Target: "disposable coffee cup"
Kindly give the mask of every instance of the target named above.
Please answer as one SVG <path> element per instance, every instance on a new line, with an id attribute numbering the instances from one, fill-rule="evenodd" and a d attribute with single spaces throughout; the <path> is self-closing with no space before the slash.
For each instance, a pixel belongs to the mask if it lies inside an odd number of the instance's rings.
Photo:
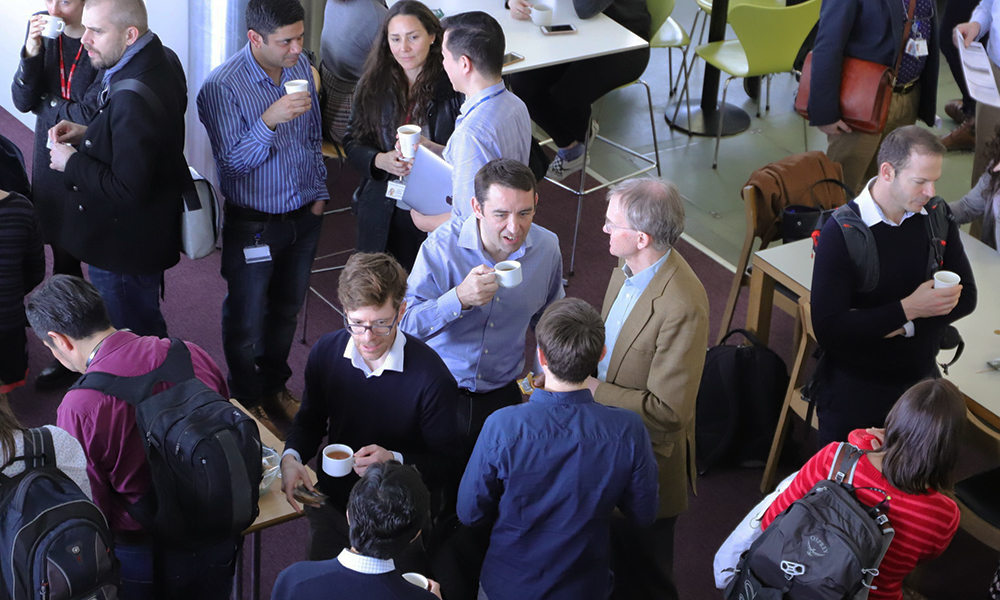
<path id="1" fill-rule="evenodd" d="M 333 477 L 342 477 L 347 475 L 353 470 L 354 464 L 353 450 L 348 446 L 341 444 L 332 444 L 327 446 L 323 449 L 322 468 L 324 472 Z"/>
<path id="2" fill-rule="evenodd" d="M 285 83 L 284 86 L 287 94 L 292 94 L 302 92 L 309 92 L 308 81 L 303 79 L 298 79 L 296 80 L 291 80 Z"/>
<path id="3" fill-rule="evenodd" d="M 421 133 L 421 127 L 414 125 L 403 125 L 398 128 L 397 132 L 400 145 L 400 150 L 404 159 L 411 160 L 415 159 L 416 149 Z"/>
<path id="4" fill-rule="evenodd" d="M 513 288 L 520 284 L 522 280 L 521 264 L 517 261 L 504 261 L 496 264 L 494 271 L 499 286 L 507 288 Z"/>
<path id="5" fill-rule="evenodd" d="M 553 12 L 551 7 L 543 4 L 534 4 L 531 8 L 531 19 L 534 24 L 540 27 L 551 25 L 553 21 Z"/>
<path id="6" fill-rule="evenodd" d="M 65 28 L 65 21 L 61 18 L 50 15 L 43 15 L 41 18 L 43 24 L 41 32 L 42 36 L 53 39 L 63 32 Z"/>
<path id="7" fill-rule="evenodd" d="M 961 280 L 959 275 L 950 271 L 941 270 L 936 272 L 934 276 L 934 288 L 948 288 L 958 286 Z"/>
<path id="8" fill-rule="evenodd" d="M 413 572 L 403 573 L 403 578 L 408 582 L 416 586 L 429 591 L 430 587 L 429 580 L 424 576 L 418 573 Z"/>

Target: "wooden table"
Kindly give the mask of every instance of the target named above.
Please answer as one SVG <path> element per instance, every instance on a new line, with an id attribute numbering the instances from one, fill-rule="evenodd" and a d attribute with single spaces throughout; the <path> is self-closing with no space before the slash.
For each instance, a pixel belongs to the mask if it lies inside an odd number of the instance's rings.
<path id="1" fill-rule="evenodd" d="M 296 512 L 288 503 L 281 489 L 280 479 L 275 479 L 268 492 L 259 497 L 259 515 L 252 525 L 243 532 L 244 536 L 250 536 L 250 552 L 252 564 L 250 583 L 252 600 L 260 600 L 260 568 L 261 546 L 260 531 L 304 516 L 304 514 Z M 254 418 L 259 430 L 261 442 L 277 451 L 280 456 L 284 449 L 284 443 L 258 421 Z M 238 600 L 243 599 L 242 578 L 242 552 L 237 558 L 236 583 L 233 596 Z M 236 400 L 230 401 L 253 419 L 253 416 Z M 307 466 L 310 477 L 315 481 L 315 473 Z"/>
<path id="2" fill-rule="evenodd" d="M 980 419 L 995 428 L 1000 429 L 1000 371 L 988 370 L 985 361 L 1000 357 L 1000 320 L 1000 257 L 995 250 L 962 231 L 962 239 L 976 279 L 978 291 L 977 308 L 972 314 L 954 323 L 966 344 L 961 360 L 949 368 L 948 379 L 955 383 L 965 395 L 969 410 Z M 768 343 L 775 282 L 780 283 L 800 297 L 808 298 L 810 294 L 813 265 L 810 238 L 757 252 L 754 256 L 746 328 L 752 332 L 764 343 Z"/>
<path id="3" fill-rule="evenodd" d="M 578 33 L 550 36 L 542 34 L 540 28 L 529 21 L 521 21 L 513 19 L 501 0 L 427 0 L 426 4 L 432 9 L 440 8 L 446 16 L 472 11 L 483 11 L 496 18 L 503 28 L 506 40 L 506 51 L 521 54 L 525 59 L 504 69 L 503 75 L 647 47 L 647 42 L 603 14 L 585 20 L 577 17 L 571 0 L 536 0 L 553 7 L 553 24 L 574 24 L 578 29 Z"/>

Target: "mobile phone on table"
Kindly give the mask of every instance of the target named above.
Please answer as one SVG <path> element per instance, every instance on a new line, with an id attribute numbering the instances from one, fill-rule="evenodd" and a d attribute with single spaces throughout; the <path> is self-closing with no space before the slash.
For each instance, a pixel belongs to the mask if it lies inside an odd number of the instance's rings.
<path id="1" fill-rule="evenodd" d="M 443 10 L 440 8 L 434 8 L 436 9 L 432 9 L 432 13 L 439 19 L 443 19 L 445 15 Z"/>
<path id="2" fill-rule="evenodd" d="M 546 35 L 569 34 L 578 32 L 576 26 L 572 24 L 560 24 L 556 25 L 541 26 L 541 32 Z"/>
<path id="3" fill-rule="evenodd" d="M 514 52 L 507 52 L 503 57 L 503 67 L 506 67 L 524 60 L 524 56 Z"/>

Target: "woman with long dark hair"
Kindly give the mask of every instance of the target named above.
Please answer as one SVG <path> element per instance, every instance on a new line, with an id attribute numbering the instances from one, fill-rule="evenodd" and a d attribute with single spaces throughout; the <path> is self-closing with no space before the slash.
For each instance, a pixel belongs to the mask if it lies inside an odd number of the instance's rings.
<path id="1" fill-rule="evenodd" d="M 867 452 L 857 463 L 853 484 L 859 501 L 871 507 L 888 497 L 888 518 L 895 531 L 895 535 L 880 565 L 869 595 L 870 600 L 901 600 L 903 579 L 918 565 L 936 558 L 947 548 L 959 525 L 960 515 L 956 503 L 941 492 L 951 488 L 953 471 L 957 461 L 963 428 L 967 419 L 965 403 L 957 387 L 946 379 L 923 380 L 907 390 L 894 405 L 886 419 L 884 430 L 856 430 L 850 434 L 849 441 Z M 805 496 L 816 483 L 828 477 L 838 445 L 832 442 L 806 463 L 788 488 L 772 503 L 760 523 L 764 529 L 793 502 Z"/>
<path id="2" fill-rule="evenodd" d="M 452 134 L 461 106 L 461 98 L 453 89 L 442 65 L 443 32 L 439 21 L 425 5 L 414 0 L 402 0 L 390 7 L 376 43 L 366 61 L 365 70 L 356 88 L 351 118 L 344 141 L 348 160 L 363 176 L 355 195 L 357 218 L 357 251 L 362 252 L 388 251 L 409 271 L 412 266 L 425 235 L 413 224 L 408 207 L 399 200 L 387 197 L 388 183 L 408 174 L 410 166 L 396 149 L 396 128 L 405 124 L 421 125 L 423 138 L 444 145 Z"/>
<path id="3" fill-rule="evenodd" d="M 988 166 L 974 188 L 960 200 L 949 205 L 958 224 L 968 223 L 978 218 L 982 218 L 981 241 L 1000 252 L 1000 202 L 1000 127 L 998 127 L 992 139 L 988 142 L 985 152 Z"/>

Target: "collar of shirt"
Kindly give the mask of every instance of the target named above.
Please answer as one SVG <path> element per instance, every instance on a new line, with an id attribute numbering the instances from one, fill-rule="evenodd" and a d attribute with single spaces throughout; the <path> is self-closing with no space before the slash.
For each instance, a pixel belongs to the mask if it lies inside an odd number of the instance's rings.
<path id="1" fill-rule="evenodd" d="M 144 34 L 137 39 L 131 46 L 127 48 L 123 55 L 115 65 L 109 69 L 105 71 L 102 81 L 105 88 L 108 87 L 111 77 L 116 73 L 122 70 L 134 56 L 153 40 L 154 35 L 151 30 L 147 30 Z"/>
<path id="2" fill-rule="evenodd" d="M 495 265 L 496 261 L 485 251 L 479 229 L 477 217 L 474 215 L 469 217 L 463 222 L 459 235 L 458 243 L 459 247 L 479 252 L 486 263 L 487 264 Z M 533 238 L 532 231 L 530 228 L 521 246 L 504 260 L 518 260 L 525 255 L 526 249 L 532 246 Z"/>
<path id="3" fill-rule="evenodd" d="M 345 548 L 338 556 L 337 559 L 345 568 L 364 574 L 382 574 L 390 572 L 396 568 L 392 559 L 379 559 L 358 554 L 351 551 Z"/>
<path id="4" fill-rule="evenodd" d="M 468 97 L 462 105 L 460 110 L 460 114 L 457 121 L 460 121 L 466 117 L 470 111 L 476 107 L 480 102 L 490 97 L 498 94 L 505 89 L 505 85 L 502 81 L 479 91 L 473 95 Z"/>
<path id="5" fill-rule="evenodd" d="M 388 371 L 403 372 L 404 356 L 405 336 L 397 327 L 396 332 L 396 337 L 392 345 L 388 351 L 385 359 L 380 367 L 374 371 L 369 368 L 360 354 L 352 337 L 348 340 L 343 357 L 350 360 L 353 366 L 363 372 L 367 378 L 380 376 L 383 372 Z"/>
<path id="6" fill-rule="evenodd" d="M 102 360 L 117 350 L 126 343 L 139 337 L 139 336 L 126 329 L 116 331 L 105 338 L 86 371 L 94 370 L 96 366 L 100 364 Z"/>
<path id="7" fill-rule="evenodd" d="M 869 227 L 881 222 L 893 227 L 900 226 L 906 219 L 917 213 L 905 212 L 899 224 L 897 224 L 886 218 L 881 208 L 871 195 L 871 187 L 876 178 L 872 178 L 866 185 L 863 191 L 855 200 L 855 202 L 859 208 L 862 221 Z M 927 215 L 926 209 L 921 208 L 920 214 Z"/>
<path id="8" fill-rule="evenodd" d="M 584 389 L 565 392 L 554 392 L 543 389 L 536 389 L 529 398 L 529 402 L 538 402 L 546 404 L 582 404 L 595 401 L 589 389 Z"/>
<path id="9" fill-rule="evenodd" d="M 660 268 L 665 262 L 669 256 L 672 249 L 671 248 L 658 260 L 653 264 L 637 273 L 633 274 L 627 264 L 622 267 L 624 273 L 628 284 L 638 289 L 640 294 L 644 291 Z"/>

